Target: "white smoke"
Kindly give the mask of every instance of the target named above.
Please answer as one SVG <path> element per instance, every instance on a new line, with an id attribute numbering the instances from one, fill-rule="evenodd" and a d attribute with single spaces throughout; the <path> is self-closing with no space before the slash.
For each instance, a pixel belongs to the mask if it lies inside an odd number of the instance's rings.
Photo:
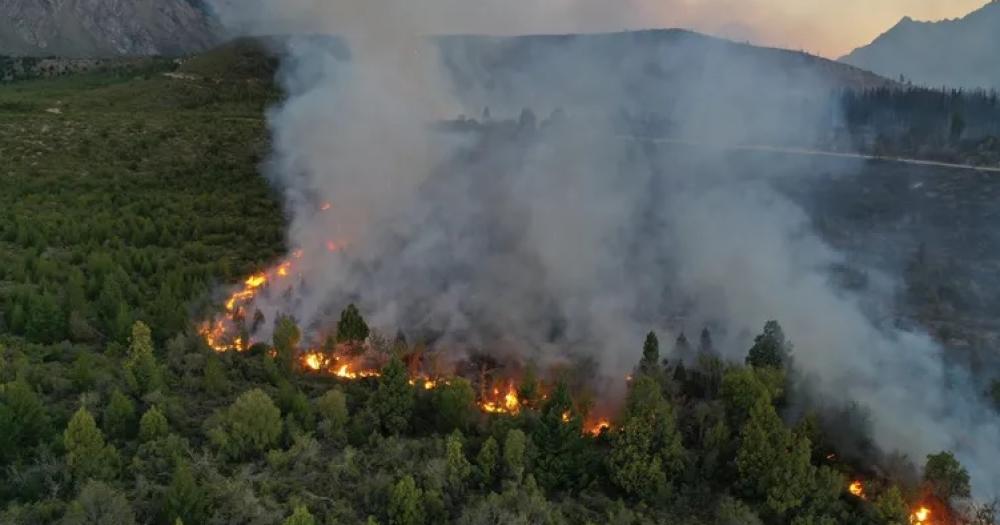
<path id="1" fill-rule="evenodd" d="M 967 382 L 946 371 L 940 348 L 925 336 L 875 324 L 858 296 L 831 286 L 827 270 L 843 258 L 815 235 L 804 210 L 770 187 L 767 164 L 744 165 L 719 150 L 665 153 L 624 137 L 608 115 L 661 103 L 681 135 L 737 142 L 759 138 L 815 138 L 829 123 L 831 108 L 806 105 L 793 118 L 777 103 L 825 85 L 822 75 L 807 78 L 723 45 L 711 44 L 700 75 L 670 79 L 670 92 L 657 92 L 644 83 L 649 58 L 622 56 L 612 71 L 592 55 L 598 50 L 573 44 L 550 56 L 523 49 L 526 67 L 506 79 L 489 78 L 482 53 L 458 41 L 441 64 L 437 47 L 419 36 L 431 33 L 504 32 L 501 28 L 534 19 L 570 21 L 582 16 L 572 2 L 554 3 L 557 14 L 540 13 L 527 6 L 478 12 L 466 1 L 255 1 L 233 10 L 218 6 L 231 26 L 253 33 L 313 34 L 288 40 L 281 76 L 289 98 L 270 114 L 275 150 L 266 172 L 286 195 L 291 249 L 303 249 L 301 285 L 291 293 L 271 296 L 256 304 L 270 319 L 277 312 L 292 313 L 308 331 L 327 327 L 347 301 L 356 301 L 377 327 L 431 331 L 447 343 L 503 348 L 539 360 L 572 353 L 594 356 L 602 372 L 619 379 L 638 359 L 642 335 L 652 327 L 669 336 L 668 316 L 684 315 L 695 331 L 706 321 L 723 327 L 722 348 L 734 359 L 743 358 L 750 336 L 769 319 L 779 319 L 796 346 L 796 362 L 825 397 L 857 401 L 871 409 L 874 437 L 883 449 L 904 451 L 919 462 L 927 453 L 953 449 L 971 472 L 980 495 L 1000 493 L 1000 423 Z M 520 105 L 547 111 L 566 106 L 570 121 L 534 133 L 512 124 L 481 136 L 431 132 L 432 122 L 461 112 L 476 114 L 491 101 L 508 114 Z M 685 45 L 657 49 L 651 56 L 685 63 Z M 456 90 L 452 80 L 462 70 L 474 80 Z M 343 249 L 330 256 L 323 247 L 329 242 Z M 347 45 L 314 34 L 339 34 Z"/>

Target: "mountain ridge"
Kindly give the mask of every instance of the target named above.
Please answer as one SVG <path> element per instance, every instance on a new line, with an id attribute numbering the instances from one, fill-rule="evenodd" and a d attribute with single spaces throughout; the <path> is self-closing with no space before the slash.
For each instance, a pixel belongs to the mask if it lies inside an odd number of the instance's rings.
<path id="1" fill-rule="evenodd" d="M 890 78 L 904 77 L 912 82 L 932 87 L 944 86 L 971 89 L 1000 89 L 1000 68 L 995 59 L 995 51 L 1000 48 L 1000 0 L 993 0 L 964 17 L 937 21 L 919 21 L 907 16 L 867 45 L 858 48 L 840 58 L 841 62 L 872 71 Z"/>

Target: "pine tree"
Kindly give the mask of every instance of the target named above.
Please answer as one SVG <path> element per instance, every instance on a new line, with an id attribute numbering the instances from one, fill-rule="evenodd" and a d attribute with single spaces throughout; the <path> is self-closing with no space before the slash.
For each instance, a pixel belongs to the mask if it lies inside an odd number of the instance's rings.
<path id="1" fill-rule="evenodd" d="M 495 438 L 490 436 L 484 443 L 476 457 L 476 468 L 480 482 L 485 486 L 490 486 L 493 482 L 496 475 L 499 457 L 499 445 Z"/>
<path id="2" fill-rule="evenodd" d="M 674 354 L 682 358 L 691 354 L 691 346 L 685 334 L 682 332 L 677 338 L 675 344 Z"/>
<path id="3" fill-rule="evenodd" d="M 116 389 L 112 394 L 103 416 L 104 428 L 108 435 L 114 437 L 122 439 L 129 439 L 135 432 L 135 406 L 132 400 L 123 394 L 120 390 Z"/>
<path id="4" fill-rule="evenodd" d="M 115 477 L 118 466 L 118 453 L 111 445 L 106 445 L 104 437 L 91 414 L 86 409 L 81 407 L 70 420 L 64 433 L 64 446 L 67 454 L 66 458 L 69 469 L 75 479 L 81 481 L 91 478 L 97 480 L 109 480 Z"/>
<path id="5" fill-rule="evenodd" d="M 135 392 L 146 394 L 161 389 L 163 385 L 161 371 L 154 354 L 151 332 L 148 326 L 141 321 L 136 321 L 132 327 L 132 335 L 130 339 L 128 354 L 125 364 L 125 375 L 127 383 Z"/>
<path id="6" fill-rule="evenodd" d="M 902 525 L 908 523 L 909 508 L 900 490 L 896 485 L 892 485 L 886 490 L 881 493 L 876 499 L 874 505 L 875 510 L 880 522 L 890 525 Z"/>
<path id="7" fill-rule="evenodd" d="M 182 520 L 182 522 L 196 524 L 204 522 L 208 508 L 208 502 L 203 488 L 199 487 L 191 468 L 185 461 L 180 461 L 175 468 L 170 484 L 164 497 L 164 511 L 168 521 Z"/>
<path id="8" fill-rule="evenodd" d="M 536 368 L 534 363 L 529 363 L 525 370 L 521 383 L 518 389 L 518 398 L 521 405 L 526 408 L 534 409 L 538 409 L 538 403 L 541 397 L 541 391 L 539 381 L 538 381 Z"/>
<path id="9" fill-rule="evenodd" d="M 383 368 L 377 389 L 369 400 L 369 406 L 376 418 L 381 429 L 389 435 L 400 435 L 409 429 L 414 400 L 414 393 L 409 383 L 406 368 L 402 361 L 397 356 L 393 356 L 389 363 Z"/>
<path id="10" fill-rule="evenodd" d="M 749 416 L 752 409 L 758 402 L 772 403 L 773 398 L 769 389 L 759 378 L 753 368 L 743 367 L 735 367 L 726 371 L 722 378 L 720 392 L 731 426 L 735 429 L 741 428 Z"/>
<path id="11" fill-rule="evenodd" d="M 349 415 L 346 396 L 340 389 L 333 389 L 326 392 L 316 403 L 316 408 L 320 418 L 319 428 L 322 435 L 341 445 L 346 439 L 346 432 L 349 421 Z"/>
<path id="12" fill-rule="evenodd" d="M 276 320 L 272 340 L 278 365 L 285 374 L 289 374 L 294 370 L 297 348 L 301 339 L 301 333 L 293 318 L 286 316 L 279 316 Z"/>
<path id="13" fill-rule="evenodd" d="M 541 485 L 551 490 L 558 490 L 578 486 L 585 483 L 587 473 L 582 462 L 585 443 L 582 436 L 582 423 L 578 415 L 574 413 L 572 402 L 567 385 L 560 381 L 556 386 L 550 398 L 542 410 L 542 416 L 532 434 L 532 439 L 538 452 L 535 473 Z"/>
<path id="14" fill-rule="evenodd" d="M 639 367 L 640 374 L 653 375 L 659 374 L 660 369 L 659 362 L 660 356 L 658 339 L 654 332 L 649 332 L 646 337 L 643 347 L 643 355 Z"/>
<path id="15" fill-rule="evenodd" d="M 467 459 L 463 450 L 462 436 L 460 432 L 456 430 L 446 438 L 446 455 L 445 459 L 446 471 L 445 475 L 447 487 L 452 494 L 460 494 L 464 493 L 466 487 L 466 483 L 472 471 L 472 466 Z"/>
<path id="16" fill-rule="evenodd" d="M 422 525 L 425 521 L 422 498 L 423 499 L 422 491 L 417 486 L 413 476 L 406 475 L 395 484 L 391 492 L 388 507 L 389 525 Z"/>
<path id="17" fill-rule="evenodd" d="M 292 515 L 283 521 L 283 525 L 315 525 L 316 523 L 315 519 L 306 507 L 302 505 L 297 505 L 294 510 Z"/>
<path id="18" fill-rule="evenodd" d="M 937 454 L 928 455 L 924 470 L 924 482 L 937 497 L 946 502 L 954 498 L 969 498 L 971 493 L 970 477 L 967 470 L 962 466 L 951 452 L 942 452 Z"/>
<path id="19" fill-rule="evenodd" d="M 763 502 L 769 513 L 778 518 L 785 516 L 787 512 L 798 507 L 802 504 L 815 476 L 814 469 L 810 463 L 811 448 L 807 439 L 795 436 L 786 428 L 772 405 L 764 399 L 760 399 L 752 406 L 749 417 L 740 434 L 740 444 L 736 458 L 738 485 L 746 498 Z"/>
<path id="20" fill-rule="evenodd" d="M 204 368 L 202 380 L 202 386 L 208 394 L 220 395 L 226 393 L 229 389 L 229 383 L 226 371 L 220 357 L 214 354 L 207 356 Z"/>
<path id="21" fill-rule="evenodd" d="M 702 331 L 700 336 L 698 352 L 704 354 L 709 354 L 714 355 L 715 351 L 714 345 L 712 339 L 711 333 L 706 326 Z"/>
<path id="22" fill-rule="evenodd" d="M 527 438 L 523 431 L 515 428 L 508 431 L 504 441 L 503 454 L 503 460 L 506 476 L 514 480 L 519 482 L 522 478 L 525 468 L 525 452 L 527 444 Z"/>
<path id="23" fill-rule="evenodd" d="M 608 457 L 608 467 L 611 480 L 628 494 L 651 502 L 671 491 L 673 479 L 683 470 L 685 454 L 672 409 L 663 396 L 658 383 L 654 378 L 642 374 L 633 382 L 626 403 L 626 407 L 622 415 L 623 423 L 612 435 L 612 450 Z"/>
<path id="24" fill-rule="evenodd" d="M 146 411 L 141 418 L 139 424 L 139 441 L 145 443 L 150 442 L 168 436 L 169 430 L 167 419 L 157 407 L 153 406 Z"/>
<path id="25" fill-rule="evenodd" d="M 0 438 L 0 442 L 10 443 L 16 448 L 21 447 L 26 448 L 34 445 L 46 437 L 50 431 L 50 420 L 46 406 L 29 384 L 22 380 L 18 380 L 0 387 L 0 405 L 9 415 L 10 421 L 7 425 L 0 424 L 0 435 L 7 435 Z M 5 452 L 0 452 L 1 457 Z"/>
<path id="26" fill-rule="evenodd" d="M 475 416 L 475 392 L 468 380 L 461 378 L 455 378 L 447 384 L 443 384 L 436 388 L 433 395 L 433 402 L 435 410 L 435 417 L 438 429 L 442 432 L 449 432 L 453 430 L 466 430 Z"/>
<path id="27" fill-rule="evenodd" d="M 787 365 L 792 348 L 791 344 L 787 340 L 781 327 L 777 321 L 768 321 L 765 325 L 763 332 L 755 338 L 754 346 L 749 350 L 746 360 L 747 364 L 756 368 L 781 368 Z"/>
<path id="28" fill-rule="evenodd" d="M 340 319 L 337 324 L 337 342 L 342 343 L 355 344 L 363 342 L 369 337 L 370 330 L 367 324 L 357 308 L 354 304 L 350 304 L 341 314 Z"/>
<path id="29" fill-rule="evenodd" d="M 269 396 L 260 389 L 253 389 L 240 395 L 224 413 L 219 426 L 214 429 L 210 436 L 215 445 L 234 458 L 241 458 L 268 450 L 276 444 L 282 432 L 283 425 L 280 411 Z"/>
<path id="30" fill-rule="evenodd" d="M 26 323 L 26 334 L 29 339 L 43 343 L 50 344 L 61 340 L 65 338 L 66 319 L 63 312 L 55 298 L 51 294 L 46 293 L 41 295 L 32 297 Z"/>

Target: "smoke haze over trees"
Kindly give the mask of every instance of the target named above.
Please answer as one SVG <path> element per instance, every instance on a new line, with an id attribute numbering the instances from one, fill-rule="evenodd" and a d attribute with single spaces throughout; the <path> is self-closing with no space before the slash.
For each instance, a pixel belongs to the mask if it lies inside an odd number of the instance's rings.
<path id="1" fill-rule="evenodd" d="M 646 60 L 629 56 L 613 76 L 586 45 L 562 44 L 555 52 L 501 62 L 513 70 L 492 79 L 477 41 L 455 43 L 444 52 L 447 69 L 441 68 L 432 49 L 405 47 L 430 27 L 461 34 L 464 20 L 443 4 L 431 6 L 411 24 L 388 14 L 395 4 L 365 4 L 358 24 L 343 31 L 351 58 L 342 60 L 323 39 L 291 39 L 282 77 L 290 98 L 270 118 L 277 146 L 267 173 L 286 194 L 292 249 L 309 249 L 334 230 L 351 244 L 332 265 L 305 260 L 305 282 L 292 304 L 277 296 L 257 303 L 268 315 L 289 310 L 307 329 L 329 323 L 332 304 L 358 296 L 375 325 L 436 333 L 449 342 L 516 352 L 524 359 L 558 359 L 567 348 L 592 357 L 609 377 L 621 377 L 637 356 L 611 352 L 673 313 L 724 327 L 720 348 L 745 351 L 734 344 L 770 318 L 779 318 L 797 345 L 796 365 L 822 397 L 860 403 L 872 411 L 873 435 L 880 446 L 919 457 L 940 449 L 954 450 L 972 467 L 977 486 L 996 489 L 1000 467 L 990 444 L 1000 437 L 1000 419 L 984 418 L 980 393 L 947 377 L 939 348 L 927 335 L 876 322 L 864 306 L 880 298 L 836 288 L 825 273 L 844 258 L 816 235 L 803 211 L 761 179 L 752 179 L 709 151 L 672 156 L 615 138 L 617 131 L 609 117 L 626 102 L 651 110 L 666 103 L 689 112 L 671 112 L 681 136 L 737 143 L 750 136 L 817 137 L 842 110 L 834 99 L 804 99 L 806 111 L 786 112 L 788 97 L 832 92 L 837 86 L 821 70 L 792 68 L 724 46 L 712 47 L 704 74 L 673 78 L 669 94 L 645 93 Z M 444 110 L 476 114 L 484 106 L 508 114 L 515 107 L 556 109 L 545 93 L 560 93 L 559 104 L 577 121 L 528 129 L 509 140 L 488 130 L 474 135 L 427 135 L 424 128 Z M 339 29 L 333 13 L 352 4 L 341 3 L 329 13 L 310 11 L 308 21 L 292 8 L 273 20 L 276 28 Z M 259 32 L 273 22 L 265 17 L 249 23 Z M 379 143 L 361 142 L 378 131 Z M 332 210 L 320 213 L 322 202 L 332 202 Z"/>
<path id="2" fill-rule="evenodd" d="M 907 119 L 944 122 L 943 144 L 956 145 L 991 117 L 955 118 L 957 106 L 987 99 L 923 92 L 879 91 L 896 85 L 853 69 L 791 53 L 742 47 L 682 32 L 506 39 L 420 37 L 436 27 L 463 33 L 465 17 L 452 3 L 259 3 L 234 15 L 257 32 L 301 30 L 309 34 L 262 41 L 278 56 L 279 95 L 268 82 L 277 65 L 249 40 L 162 70 L 66 78 L 0 88 L 0 111 L 11 118 L 1 148 L 12 153 L 0 200 L 0 435 L 0 523 L 304 523 L 855 523 L 881 525 L 917 520 L 922 507 L 938 521 L 990 508 L 966 509 L 969 494 L 985 501 L 998 491 L 998 416 L 985 395 L 999 368 L 989 347 L 943 347 L 958 336 L 924 332 L 953 311 L 964 321 L 990 317 L 993 257 L 992 197 L 1000 187 L 983 173 L 728 147 L 756 140 L 783 145 L 829 143 L 833 128 Z M 637 133 L 639 123 L 669 116 L 670 135 Z M 212 340 L 216 320 L 237 340 Z M 912 101 L 940 95 L 943 109 Z M 942 252 L 971 261 L 938 261 Z"/>

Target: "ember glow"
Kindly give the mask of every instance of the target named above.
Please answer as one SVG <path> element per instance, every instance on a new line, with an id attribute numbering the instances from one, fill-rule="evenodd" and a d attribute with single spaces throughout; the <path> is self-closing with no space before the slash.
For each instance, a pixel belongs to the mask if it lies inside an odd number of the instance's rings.
<path id="1" fill-rule="evenodd" d="M 504 413 L 513 415 L 519 413 L 521 407 L 517 392 L 512 382 L 507 389 L 506 393 L 502 394 L 500 390 L 496 388 L 493 389 L 491 399 L 484 399 L 480 404 L 481 409 L 485 412 L 490 413 Z"/>
<path id="2" fill-rule="evenodd" d="M 346 247 L 346 243 L 334 241 L 335 240 L 327 240 L 326 243 L 326 248 L 329 253 L 334 253 L 338 252 L 342 250 Z"/>
<path id="3" fill-rule="evenodd" d="M 603 432 L 611 430 L 611 423 L 608 421 L 603 419 L 589 426 L 588 432 L 593 436 L 596 437 L 600 436 Z"/>
<path id="4" fill-rule="evenodd" d="M 215 318 L 200 325 L 199 332 L 208 346 L 217 352 L 243 351 L 259 341 L 247 341 L 238 334 L 245 333 L 245 320 L 253 310 L 253 303 L 260 293 L 296 273 L 295 261 L 303 256 L 299 249 L 288 259 L 267 270 L 248 277 L 241 286 L 231 293 L 224 301 L 225 311 Z M 367 343 L 363 343 L 361 355 L 357 353 L 357 349 L 341 345 L 333 349 L 306 348 L 298 355 L 298 362 L 302 371 L 349 381 L 380 377 L 384 359 L 377 356 Z M 484 414 L 515 416 L 521 412 L 523 406 L 518 394 L 518 383 L 512 379 L 506 379 L 480 392 L 477 406 Z M 418 367 L 410 371 L 409 385 L 428 392 L 451 382 L 445 377 L 430 375 Z M 613 428 L 606 418 L 584 424 L 584 433 L 596 437 Z M 561 413 L 561 420 L 567 424 L 572 420 L 571 411 Z M 331 240 L 326 248 L 334 252 L 342 247 Z M 543 392 L 540 397 L 544 400 L 549 397 Z M 275 358 L 274 349 L 267 353 Z"/>
<path id="5" fill-rule="evenodd" d="M 223 302 L 225 311 L 211 320 L 201 324 L 198 331 L 208 346 L 217 352 L 225 352 L 231 350 L 242 351 L 249 347 L 255 341 L 244 341 L 240 336 L 239 322 L 246 319 L 255 300 L 261 292 L 276 283 L 285 281 L 296 272 L 294 261 L 290 259 L 281 262 L 270 269 L 252 275 L 243 281 L 242 285 L 231 293 Z M 302 250 L 298 250 L 292 254 L 294 259 L 302 258 Z"/>
<path id="6" fill-rule="evenodd" d="M 925 506 L 921 506 L 911 515 L 910 520 L 911 524 L 926 524 L 930 525 L 932 522 L 930 521 L 931 517 L 931 510 Z"/>
<path id="7" fill-rule="evenodd" d="M 339 378 L 353 380 L 357 379 L 378 377 L 382 374 L 380 371 L 367 369 L 355 370 L 348 364 L 343 364 L 335 367 L 333 374 Z"/>
<path id="8" fill-rule="evenodd" d="M 319 371 L 323 369 L 326 361 L 325 357 L 320 353 L 308 353 L 303 355 L 302 360 L 302 364 L 307 368 L 314 371 Z"/>
<path id="9" fill-rule="evenodd" d="M 848 488 L 849 492 L 854 496 L 862 499 L 866 499 L 866 496 L 863 483 L 857 480 L 851 483 Z"/>

